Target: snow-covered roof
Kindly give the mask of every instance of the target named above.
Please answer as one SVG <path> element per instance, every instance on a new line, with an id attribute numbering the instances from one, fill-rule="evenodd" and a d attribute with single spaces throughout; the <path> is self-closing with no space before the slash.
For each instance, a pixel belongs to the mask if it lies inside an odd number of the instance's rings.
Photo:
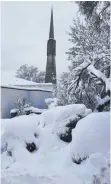
<path id="1" fill-rule="evenodd" d="M 26 85 L 24 86 L 29 85 L 37 85 L 37 83 L 23 79 L 15 77 L 14 73 L 8 72 L 2 72 L 1 77 L 1 87 L 2 85 L 5 86 L 3 85 L 9 86 L 13 86 L 18 85 L 22 86 L 20 85 Z"/>
<path id="2" fill-rule="evenodd" d="M 1 75 L 1 85 L 2 87 L 6 87 L 9 88 L 7 87 L 20 89 L 35 90 L 45 90 L 52 91 L 52 83 L 38 83 L 31 81 L 25 80 L 27 79 L 23 79 L 16 77 L 14 73 L 10 72 L 2 72 Z"/>

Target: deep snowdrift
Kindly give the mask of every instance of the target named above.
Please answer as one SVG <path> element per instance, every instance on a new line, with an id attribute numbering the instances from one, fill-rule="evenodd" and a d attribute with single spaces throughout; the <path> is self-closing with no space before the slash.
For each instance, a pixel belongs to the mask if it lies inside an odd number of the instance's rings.
<path id="1" fill-rule="evenodd" d="M 54 107 L 44 112 L 41 117 L 42 117 L 43 123 L 42 121 L 44 127 L 45 126 L 50 126 L 54 124 L 59 121 L 59 122 L 62 121 L 63 121 L 69 118 L 69 119 L 74 115 L 80 115 L 84 117 L 88 114 L 91 113 L 91 110 L 86 108 L 86 106 L 82 104 L 72 104 L 74 105 L 70 105 L 62 106 Z"/>
<path id="2" fill-rule="evenodd" d="M 108 127 L 109 119 L 109 113 L 103 113 L 91 114 L 79 121 L 76 127 L 73 131 L 73 138 L 71 143 L 66 143 L 61 140 L 58 135 L 59 126 L 66 125 L 66 122 L 70 120 L 70 118 L 78 116 L 78 114 L 84 117 L 92 111 L 86 109 L 85 105 L 76 105 L 70 106 L 71 105 L 63 107 L 56 107 L 52 109 L 46 111 L 39 115 L 32 114 L 28 116 L 25 115 L 11 119 L 2 120 L 2 127 L 1 138 L 2 144 L 1 148 L 2 162 L 2 184 L 29 184 L 62 184 L 60 183 L 68 184 L 66 183 L 74 184 L 72 183 L 81 184 L 85 183 L 88 184 L 92 184 L 93 176 L 95 173 L 100 179 L 101 177 L 100 171 L 102 167 L 106 167 L 106 172 L 104 175 L 104 179 L 108 181 L 109 171 L 108 165 L 109 161 L 108 154 L 109 149 L 108 145 L 109 139 L 109 131 Z M 72 153 L 76 155 L 76 157 L 78 153 L 82 156 L 87 153 L 89 156 L 89 158 L 79 165 L 75 164 L 72 159 Z M 34 143 L 36 145 L 36 149 L 31 153 L 27 148 L 27 143 L 30 144 Z M 91 139 L 94 134 L 94 141 Z M 107 157 L 103 154 L 107 152 Z M 101 141 L 105 138 L 104 142 Z M 77 150 L 74 149 L 76 146 Z M 107 140 L 107 145 L 105 145 Z M 91 132 L 92 129 L 93 135 Z M 103 153 L 104 148 L 105 152 Z"/>
<path id="3" fill-rule="evenodd" d="M 109 151 L 110 143 L 110 138 L 109 140 L 110 134 L 110 117 L 109 112 L 104 112 L 106 113 L 93 113 L 83 119 L 79 121 L 76 127 L 77 128 L 73 130 L 72 134 L 73 136 L 71 145 L 72 149 L 72 157 L 76 159 L 88 157 L 89 155 L 100 152 L 101 153 L 105 154 Z"/>
<path id="4" fill-rule="evenodd" d="M 42 127 L 52 127 L 52 133 L 54 133 L 59 136 L 60 139 L 66 142 L 71 142 L 72 138 L 72 137 L 71 133 L 73 128 L 75 128 L 76 125 L 79 120 L 87 115 L 91 113 L 91 110 L 86 108 L 86 106 L 82 104 L 72 104 L 74 105 L 70 105 L 54 107 L 48 110 L 43 112 L 41 116 L 41 121 L 40 123 Z"/>

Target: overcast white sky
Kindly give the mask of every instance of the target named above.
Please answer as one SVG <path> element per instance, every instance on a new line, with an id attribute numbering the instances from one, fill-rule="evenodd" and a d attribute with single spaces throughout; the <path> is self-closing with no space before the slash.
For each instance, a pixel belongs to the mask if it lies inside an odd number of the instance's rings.
<path id="1" fill-rule="evenodd" d="M 73 18 L 77 18 L 78 7 L 75 3 L 62 1 L 60 2 L 49 1 L 45 2 L 35 1 L 14 1 L 6 1 L 1 3 L 1 11 L 2 9 L 1 18 L 2 22 L 1 27 L 2 35 L 1 33 L 2 42 L 1 57 L 2 61 L 1 63 L 2 71 L 16 71 L 21 65 L 26 64 L 37 66 L 41 70 L 45 70 L 46 66 L 47 50 L 47 43 L 49 32 L 50 17 L 51 9 L 51 5 L 53 5 L 54 17 L 54 25 L 56 44 L 56 59 L 57 73 L 58 75 L 64 71 L 67 71 L 67 67 L 69 63 L 67 60 L 67 56 L 65 53 L 71 45 L 68 41 L 68 36 L 66 32 L 69 30 L 69 27 L 72 23 Z"/>

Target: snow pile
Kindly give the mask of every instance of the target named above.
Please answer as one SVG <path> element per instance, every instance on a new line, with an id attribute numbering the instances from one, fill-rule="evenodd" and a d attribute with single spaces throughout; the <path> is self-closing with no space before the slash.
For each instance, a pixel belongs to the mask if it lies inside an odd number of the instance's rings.
<path id="1" fill-rule="evenodd" d="M 10 112 L 10 114 L 17 113 L 18 111 L 18 109 L 11 109 Z"/>
<path id="2" fill-rule="evenodd" d="M 71 184 L 75 183 L 80 184 L 87 183 L 85 184 L 90 184 L 97 179 L 101 181 L 101 183 L 104 181 L 108 181 L 109 173 L 109 154 L 108 156 L 109 148 L 109 113 L 88 113 L 92 112 L 83 105 L 79 105 L 70 105 L 62 107 L 55 107 L 51 109 L 45 111 L 40 115 L 34 114 L 24 115 L 10 119 L 3 119 L 1 123 L 2 124 L 1 141 L 2 145 L 1 147 L 2 169 L 2 183 L 5 184 L 22 184 L 22 183 L 26 184 L 30 183 L 37 184 L 59 184 L 63 183 L 65 184 L 69 183 Z M 63 141 L 61 141 L 57 134 L 59 130 L 59 126 L 63 127 L 63 131 L 69 121 L 73 119 L 79 121 L 76 127 L 73 131 L 73 136 L 72 142 L 68 144 Z M 75 164 L 72 159 L 72 156 L 78 156 L 78 153 L 80 157 L 89 156 L 84 162 L 79 165 Z M 104 174 L 104 177 L 101 176 L 101 173 Z M 33 149 L 35 144 L 36 148 L 37 149 Z M 83 118 L 81 121 L 77 119 Z M 87 115 L 90 114 L 84 118 L 83 117 Z"/>
<path id="3" fill-rule="evenodd" d="M 70 126 L 69 124 L 74 121 L 75 123 L 79 121 L 78 120 L 86 116 L 92 112 L 89 108 L 88 110 L 85 105 L 81 104 L 72 104 L 74 105 L 68 105 L 63 107 L 65 108 L 62 108 L 62 112 L 61 113 L 57 118 L 55 122 L 54 128 L 57 134 L 58 132 L 58 134 L 62 131 L 65 131 L 63 130 L 64 128 L 64 127 L 69 125 Z"/>
<path id="4" fill-rule="evenodd" d="M 70 142 L 72 139 L 72 137 L 71 132 L 73 128 L 75 128 L 76 125 L 79 120 L 84 117 L 90 113 L 91 113 L 91 110 L 86 108 L 86 106 L 82 104 L 72 104 L 70 105 L 54 107 L 53 108 L 46 111 L 42 113 L 42 116 L 41 123 L 43 127 L 46 126 L 52 126 L 52 132 L 58 135 L 62 140 L 66 142 Z"/>
<path id="5" fill-rule="evenodd" d="M 70 117 L 74 117 L 72 116 L 76 117 L 76 115 L 81 115 L 79 116 L 84 117 L 88 114 L 91 113 L 91 110 L 86 108 L 86 106 L 82 104 L 73 104 L 69 105 L 63 106 L 58 106 L 50 109 L 44 112 L 43 112 L 41 116 L 42 120 L 41 125 L 43 122 L 43 126 L 51 126 L 57 123 L 58 122 L 65 121 L 69 119 L 69 120 L 73 118 Z"/>
<path id="6" fill-rule="evenodd" d="M 100 153 L 96 153 L 89 156 L 89 158 L 86 163 L 87 166 L 91 165 L 95 170 L 97 170 L 93 175 L 92 179 L 92 183 L 99 184 L 97 183 L 104 184 L 109 184 L 110 182 L 110 164 L 109 160 L 110 162 L 109 152 L 105 155 Z"/>
<path id="7" fill-rule="evenodd" d="M 49 128 L 42 128 L 39 126 L 40 120 L 40 116 L 42 115 L 33 115 L 35 114 L 27 116 L 26 115 L 7 120 L 2 119 L 2 183 L 8 184 L 6 183 L 9 183 L 7 182 L 16 184 L 17 183 L 21 184 L 24 180 L 24 184 L 25 184 L 29 183 L 28 179 L 33 180 L 31 181 L 35 184 L 38 182 L 46 184 L 52 183 L 56 183 L 60 184 L 62 179 L 63 184 L 65 180 L 63 175 L 64 175 L 65 170 L 63 170 L 64 165 L 66 161 L 66 155 L 69 153 L 67 148 L 64 155 L 64 150 L 67 145 L 67 144 L 61 141 L 60 140 L 57 136 L 57 135 L 52 134 L 52 130 Z M 36 144 L 37 148 L 38 149 L 33 152 L 29 152 L 26 148 L 26 143 L 32 143 L 32 142 Z M 66 177 L 67 182 L 69 178 Z M 74 176 L 75 180 L 77 179 Z"/>
<path id="8" fill-rule="evenodd" d="M 110 156 L 108 151 L 105 155 L 102 153 L 95 153 L 90 155 L 88 161 L 87 159 L 87 164 L 91 164 L 95 167 L 101 169 L 103 167 L 105 167 L 109 165 L 109 157 L 110 159 L 109 155 Z"/>
<path id="9" fill-rule="evenodd" d="M 41 109 L 31 106 L 29 107 L 24 108 L 24 110 L 25 112 L 30 111 L 30 113 L 40 114 L 44 112 L 46 109 Z"/>
<path id="10" fill-rule="evenodd" d="M 72 156 L 73 160 L 78 160 L 81 158 L 83 159 L 87 157 L 92 154 L 97 153 L 101 153 L 105 154 L 109 151 L 110 147 L 110 138 L 109 140 L 110 134 L 110 119 L 109 112 L 104 112 L 106 113 L 92 113 L 86 117 L 79 121 L 76 127 L 72 132 L 72 136 L 71 151 Z"/>
<path id="11" fill-rule="evenodd" d="M 10 162 L 15 162 L 16 160 L 18 161 L 25 156 L 28 157 L 30 149 L 30 144 L 34 143 L 36 147 L 35 150 L 38 149 L 39 149 L 39 144 L 40 138 L 39 140 L 40 131 L 38 127 L 37 126 L 38 120 L 37 122 L 33 121 L 35 118 L 34 116 L 22 116 L 15 118 L 7 120 L 7 119 L 2 120 L 2 125 L 1 140 L 2 144 L 1 148 L 2 158 L 2 164 L 3 168 L 7 168 Z M 29 144 L 29 149 L 27 149 L 27 148 Z M 23 154 L 22 156 L 20 155 Z M 37 120 L 37 117 L 36 118 Z"/>

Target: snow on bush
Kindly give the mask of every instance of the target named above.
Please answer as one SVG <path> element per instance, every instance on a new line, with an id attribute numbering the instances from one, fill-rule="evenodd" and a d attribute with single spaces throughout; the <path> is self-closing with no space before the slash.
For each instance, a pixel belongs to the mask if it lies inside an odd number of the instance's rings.
<path id="1" fill-rule="evenodd" d="M 10 160 L 10 159 L 14 161 L 17 160 L 21 159 L 21 154 L 23 153 L 22 157 L 23 156 L 27 157 L 28 154 L 29 156 L 29 152 L 33 152 L 38 150 L 39 149 L 39 145 L 40 139 L 39 141 L 40 131 L 38 125 L 35 120 L 34 122 L 35 116 L 27 116 L 23 115 L 25 116 L 21 116 L 11 119 L 6 119 L 2 120 L 2 124 L 1 141 L 2 145 L 1 146 L 2 162 L 5 167 L 4 161 L 8 159 L 7 164 L 9 164 Z M 38 116 L 36 114 L 36 120 Z M 13 157 L 11 158 L 9 159 L 9 157 Z"/>
<path id="2" fill-rule="evenodd" d="M 1 151 L 2 165 L 3 173 L 7 175 L 7 169 L 16 173 L 24 173 L 25 168 L 27 168 L 28 172 L 33 174 L 37 172 L 46 172 L 47 168 L 54 167 L 59 167 L 56 162 L 57 162 L 56 159 L 61 158 L 61 153 L 56 155 L 56 151 L 62 149 L 66 144 L 63 142 L 61 142 L 57 135 L 52 134 L 52 129 L 49 127 L 42 128 L 39 126 L 40 120 L 40 115 L 30 114 L 32 115 L 27 116 L 25 115 L 13 118 L 14 119 L 3 119 L 2 121 L 1 144 Z M 53 166 L 50 166 L 50 160 Z M 64 160 L 65 158 L 65 154 L 63 159 Z"/>
<path id="3" fill-rule="evenodd" d="M 18 109 L 11 109 L 10 112 L 11 118 L 18 116 Z"/>
<path id="4" fill-rule="evenodd" d="M 28 108 L 32 105 L 30 103 L 26 102 L 26 99 L 22 97 L 19 97 L 16 101 L 14 105 L 16 107 L 13 109 L 11 109 L 10 113 L 12 118 L 13 117 L 22 115 L 26 114 L 25 109 L 26 108 Z"/>
<path id="5" fill-rule="evenodd" d="M 43 127 L 46 126 L 52 126 L 52 132 L 57 134 L 61 139 L 65 141 L 66 139 L 66 142 L 70 142 L 72 140 L 71 131 L 76 125 L 79 119 L 83 118 L 84 117 L 88 114 L 91 113 L 91 110 L 86 108 L 86 106 L 82 104 L 70 104 L 72 105 L 61 106 L 55 107 L 44 112 L 43 111 L 41 123 Z"/>
<path id="6" fill-rule="evenodd" d="M 57 98 L 49 98 L 45 99 L 45 102 L 48 108 L 48 109 L 58 106 L 57 103 Z"/>
<path id="7" fill-rule="evenodd" d="M 10 113 L 12 118 L 18 116 L 27 114 L 26 115 L 32 114 L 30 113 L 40 114 L 46 109 L 39 109 L 32 106 L 31 105 L 30 103 L 27 103 L 25 98 L 19 97 L 17 100 L 17 102 L 15 104 L 16 109 L 11 109 Z"/>
<path id="8" fill-rule="evenodd" d="M 6 179 L 3 182 L 8 183 L 24 183 L 22 176 L 26 178 L 25 184 L 29 182 L 27 176 L 37 177 L 41 176 L 51 178 L 52 183 L 68 183 L 73 184 L 74 182 L 78 184 L 78 183 L 95 184 L 100 180 L 102 184 L 103 181 L 108 181 L 109 171 L 109 162 L 110 161 L 106 162 L 106 155 L 99 153 L 97 148 L 94 153 L 92 152 L 88 155 L 88 159 L 82 164 L 78 166 L 73 163 L 70 153 L 70 149 L 76 143 L 73 138 L 72 143 L 68 144 L 60 140 L 56 132 L 64 133 L 65 128 L 69 128 L 69 119 L 76 121 L 80 118 L 85 116 L 92 111 L 86 109 L 85 105 L 68 105 L 70 106 L 56 107 L 48 110 L 44 112 L 40 115 L 32 114 L 28 116 L 25 115 L 13 118 L 14 119 L 2 119 L 1 145 L 2 173 L 2 179 Z M 106 137 L 106 131 L 103 132 L 101 126 L 107 130 L 107 121 L 105 127 L 103 127 L 103 123 L 99 121 L 100 119 L 96 117 L 101 117 L 103 121 L 107 119 L 105 115 L 109 113 L 93 113 L 92 117 L 89 115 L 82 120 L 79 121 L 76 127 L 74 132 L 78 131 L 78 125 L 80 124 L 81 128 L 86 130 L 88 132 L 87 128 L 91 121 L 91 125 L 94 124 L 94 126 L 90 126 L 92 131 L 95 132 L 96 125 L 99 126 L 99 134 L 101 130 L 103 136 Z M 81 138 L 79 133 L 78 135 L 79 139 L 83 139 L 83 142 L 77 142 L 77 148 L 82 147 L 81 153 L 81 159 L 83 159 L 82 155 L 84 155 L 84 150 L 88 148 L 93 150 L 95 143 L 91 144 L 84 148 L 84 145 L 90 142 L 90 131 L 88 135 L 84 130 L 85 134 Z M 104 143 L 101 137 L 101 141 L 99 146 L 104 148 Z M 64 125 L 63 128 L 59 129 L 59 124 L 62 128 L 62 124 Z M 45 126 L 40 127 L 42 122 Z M 77 150 L 72 149 L 73 153 Z M 84 142 L 84 137 L 87 138 Z M 89 122 L 89 116 L 91 117 Z M 95 137 L 92 138 L 95 140 Z M 43 183 L 43 180 L 40 181 Z"/>
<path id="9" fill-rule="evenodd" d="M 72 159 L 77 162 L 79 159 L 83 159 L 90 156 L 91 154 L 96 153 L 102 153 L 104 154 L 108 152 L 110 148 L 110 117 L 108 112 L 103 112 L 105 113 L 92 113 L 86 117 L 79 121 L 76 127 L 72 132 L 72 136 L 71 151 Z"/>
<path id="10" fill-rule="evenodd" d="M 42 109 L 36 108 L 32 106 L 28 107 L 25 107 L 24 110 L 26 114 L 29 112 L 29 114 L 32 113 L 39 114 L 43 113 L 46 109 Z"/>
<path id="11" fill-rule="evenodd" d="M 86 106 L 82 104 L 72 104 L 70 105 L 62 106 L 58 106 L 51 109 L 49 109 L 46 111 L 42 113 L 41 118 L 42 118 L 41 120 L 41 124 L 44 126 L 51 126 L 55 124 L 57 124 L 57 122 L 59 122 L 64 121 L 64 122 L 65 126 L 67 123 L 65 122 L 67 119 L 67 121 L 73 118 L 74 117 L 75 119 L 76 115 L 82 116 L 80 117 L 84 117 L 88 114 L 91 113 L 91 110 L 86 108 Z"/>

